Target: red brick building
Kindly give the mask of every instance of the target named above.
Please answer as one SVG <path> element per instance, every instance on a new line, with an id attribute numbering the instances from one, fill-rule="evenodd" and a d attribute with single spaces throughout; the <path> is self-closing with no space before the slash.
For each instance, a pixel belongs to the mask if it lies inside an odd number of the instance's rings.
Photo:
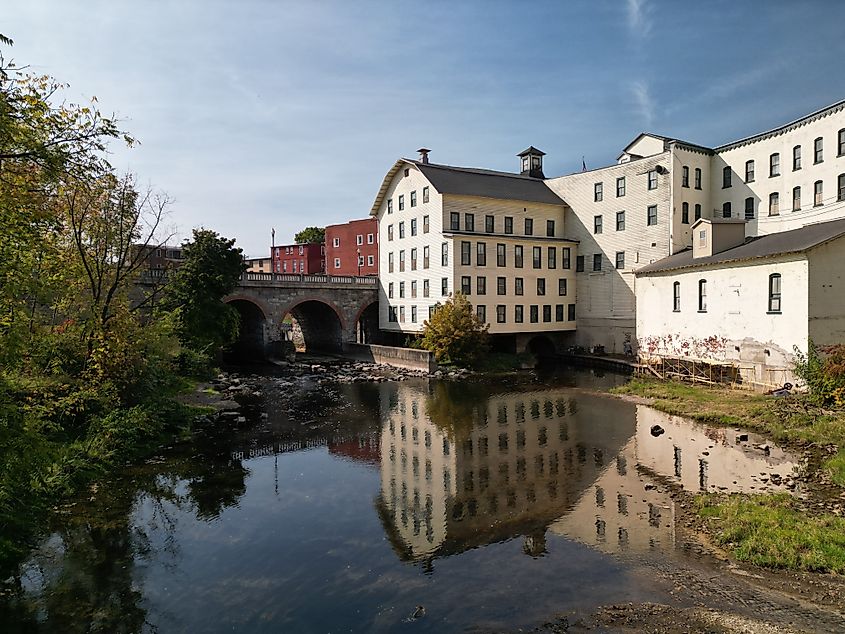
<path id="1" fill-rule="evenodd" d="M 346 223 L 327 226 L 325 231 L 327 272 L 331 274 L 344 275 L 378 275 L 378 227 L 376 218 L 358 219 Z"/>
<path id="2" fill-rule="evenodd" d="M 273 272 L 278 273 L 319 274 L 325 272 L 325 246 L 321 244 L 295 244 L 291 245 L 276 246 L 271 249 L 271 255 L 273 263 Z"/>

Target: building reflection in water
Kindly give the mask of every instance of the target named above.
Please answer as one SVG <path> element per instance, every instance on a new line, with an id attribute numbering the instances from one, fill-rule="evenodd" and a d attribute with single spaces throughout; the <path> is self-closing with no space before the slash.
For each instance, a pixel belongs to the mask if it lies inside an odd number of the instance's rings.
<path id="1" fill-rule="evenodd" d="M 773 481 L 789 478 L 797 463 L 775 447 L 766 454 L 753 448 L 756 437 L 741 445 L 735 442 L 736 431 L 699 426 L 645 407 L 561 389 L 493 394 L 461 385 L 434 384 L 430 387 L 405 383 L 396 385 L 383 402 L 381 441 L 381 492 L 376 506 L 393 547 L 403 560 L 427 562 L 476 547 L 521 536 L 525 554 L 540 557 L 546 550 L 546 531 L 582 542 L 606 552 L 635 552 L 674 546 L 674 503 L 665 484 L 670 482 L 691 490 L 757 490 L 777 487 L 760 473 L 777 473 Z M 667 432 L 655 438 L 649 430 L 659 423 Z"/>

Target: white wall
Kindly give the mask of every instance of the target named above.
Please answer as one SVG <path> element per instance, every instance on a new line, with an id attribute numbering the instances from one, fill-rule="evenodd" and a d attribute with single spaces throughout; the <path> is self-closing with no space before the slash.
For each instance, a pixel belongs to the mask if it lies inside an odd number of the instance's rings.
<path id="1" fill-rule="evenodd" d="M 845 262 L 843 258 L 845 246 L 845 238 L 840 238 L 808 251 L 810 288 L 809 293 L 809 337 L 818 345 L 845 344 Z"/>

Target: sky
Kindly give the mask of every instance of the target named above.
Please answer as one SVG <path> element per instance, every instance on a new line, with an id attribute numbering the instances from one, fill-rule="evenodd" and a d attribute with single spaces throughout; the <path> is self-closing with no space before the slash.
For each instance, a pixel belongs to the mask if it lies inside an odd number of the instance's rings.
<path id="1" fill-rule="evenodd" d="M 252 257 L 268 255 L 273 227 L 277 245 L 291 242 L 297 230 L 366 217 L 385 174 L 398 157 L 416 158 L 418 147 L 429 147 L 431 162 L 517 172 L 517 153 L 532 144 L 546 152 L 544 170 L 547 178 L 581 170 L 583 160 L 590 169 L 613 163 L 623 147 L 644 130 L 711 147 L 775 127 L 845 98 L 845 2 L 830 0 L 701 1 L 647 0 L 418 1 L 120 0 L 5 0 L 0 32 L 14 40 L 13 47 L 0 47 L 3 57 L 69 84 L 63 97 L 76 103 L 96 96 L 102 111 L 119 116 L 123 128 L 141 141 L 135 148 L 112 145 L 112 164 L 173 199 L 170 219 L 179 240 L 201 225 L 232 238 Z"/>

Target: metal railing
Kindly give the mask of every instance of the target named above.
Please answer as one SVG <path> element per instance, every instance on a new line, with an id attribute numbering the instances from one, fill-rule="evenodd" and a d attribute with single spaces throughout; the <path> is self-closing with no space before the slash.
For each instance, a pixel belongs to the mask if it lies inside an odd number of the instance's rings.
<path id="1" fill-rule="evenodd" d="M 342 284 L 372 286 L 376 286 L 378 277 L 372 276 L 345 276 L 321 274 L 270 273 L 268 272 L 244 272 L 239 279 L 243 282 L 292 283 L 327 284 Z"/>

